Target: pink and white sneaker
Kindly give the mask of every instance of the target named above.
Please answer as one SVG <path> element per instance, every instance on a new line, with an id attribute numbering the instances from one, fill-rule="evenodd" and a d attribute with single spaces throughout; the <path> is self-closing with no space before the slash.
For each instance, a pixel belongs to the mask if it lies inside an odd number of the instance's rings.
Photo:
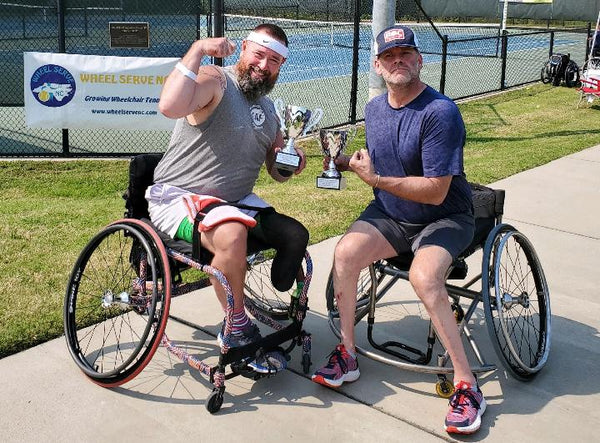
<path id="1" fill-rule="evenodd" d="M 486 403 L 482 393 L 477 385 L 474 390 L 468 382 L 460 381 L 455 386 L 456 390 L 449 402 L 449 410 L 446 417 L 444 429 L 449 433 L 466 434 L 471 434 L 475 432 L 480 428 L 481 422 L 481 417 L 485 411 L 486 407 Z"/>
<path id="2" fill-rule="evenodd" d="M 351 382 L 355 381 L 359 378 L 360 374 L 358 366 L 357 358 L 352 357 L 347 351 L 343 344 L 338 344 L 335 349 L 328 357 L 328 363 L 312 375 L 312 381 L 328 387 L 335 388 L 339 387 L 345 382 Z"/>

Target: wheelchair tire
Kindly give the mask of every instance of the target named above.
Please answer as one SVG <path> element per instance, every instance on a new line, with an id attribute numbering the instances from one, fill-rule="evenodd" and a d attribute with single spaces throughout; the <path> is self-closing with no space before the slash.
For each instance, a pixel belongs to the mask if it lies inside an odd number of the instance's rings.
<path id="1" fill-rule="evenodd" d="M 166 325 L 171 298 L 170 273 L 166 251 L 156 233 L 142 221 L 131 219 L 125 219 L 107 226 L 88 243 L 79 256 L 69 279 L 64 303 L 64 330 L 68 348 L 78 367 L 94 382 L 106 388 L 120 385 L 135 377 L 150 361 L 161 341 Z"/>
<path id="2" fill-rule="evenodd" d="M 568 87 L 575 87 L 579 83 L 580 77 L 579 69 L 574 61 L 569 61 L 569 62 L 565 70 L 565 85 Z"/>
<path id="3" fill-rule="evenodd" d="M 284 293 L 279 291 L 272 285 L 270 274 L 271 270 L 272 258 L 274 254 L 274 250 L 267 250 L 252 255 L 248 257 L 248 267 L 246 275 L 245 288 L 246 302 L 251 304 L 256 310 L 269 317 L 275 320 L 287 320 L 292 295 L 296 287 L 294 287 Z"/>
<path id="4" fill-rule="evenodd" d="M 482 267 L 482 294 L 487 326 L 493 345 L 503 364 L 519 380 L 531 380 L 542 368 L 548 359 L 551 335 L 551 318 L 549 292 L 541 264 L 530 241 L 521 233 L 510 225 L 500 224 L 495 227 L 488 236 L 484 247 Z"/>
<path id="5" fill-rule="evenodd" d="M 303 372 L 304 374 L 308 374 L 310 372 L 310 368 L 312 364 L 311 358 L 310 354 L 306 353 L 305 352 L 302 356 L 302 366 Z"/>
<path id="6" fill-rule="evenodd" d="M 552 77 L 550 69 L 549 63 L 545 63 L 547 64 L 541 69 L 541 80 L 543 84 L 547 84 L 551 82 L 552 81 Z"/>
<path id="7" fill-rule="evenodd" d="M 224 393 L 224 389 L 220 388 L 214 388 L 213 390 L 207 399 L 205 405 L 206 408 L 209 413 L 214 414 L 218 412 L 222 408 Z"/>

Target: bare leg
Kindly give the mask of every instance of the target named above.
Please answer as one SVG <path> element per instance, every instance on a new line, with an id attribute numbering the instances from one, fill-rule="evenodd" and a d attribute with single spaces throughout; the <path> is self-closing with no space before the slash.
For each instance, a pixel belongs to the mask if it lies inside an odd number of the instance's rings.
<path id="1" fill-rule="evenodd" d="M 422 301 L 430 316 L 438 337 L 448 352 L 454 368 L 454 382 L 464 381 L 475 385 L 475 379 L 470 368 L 454 315 L 452 311 L 445 286 L 445 275 L 452 261 L 450 254 L 444 249 L 438 246 L 427 246 L 418 250 L 413 261 L 409 274 L 410 281 L 417 295 Z"/>
<path id="2" fill-rule="evenodd" d="M 245 275 L 247 267 L 246 261 L 247 241 L 247 227 L 239 222 L 227 222 L 217 226 L 211 230 L 203 233 L 201 237 L 203 246 L 210 250 L 214 255 L 211 265 L 223 272 L 231 287 L 234 299 L 234 312 L 238 312 L 242 310 L 244 306 L 243 300 L 244 296 L 243 290 Z M 226 294 L 221 285 L 211 276 L 211 281 L 224 312 L 227 306 Z"/>
<path id="3" fill-rule="evenodd" d="M 379 231 L 367 222 L 356 221 L 349 229 L 336 246 L 334 254 L 334 262 L 332 271 L 334 291 L 340 317 L 342 342 L 347 350 L 355 352 L 354 316 L 356 305 L 356 292 L 358 279 L 360 271 L 379 259 L 395 256 L 396 252 Z"/>

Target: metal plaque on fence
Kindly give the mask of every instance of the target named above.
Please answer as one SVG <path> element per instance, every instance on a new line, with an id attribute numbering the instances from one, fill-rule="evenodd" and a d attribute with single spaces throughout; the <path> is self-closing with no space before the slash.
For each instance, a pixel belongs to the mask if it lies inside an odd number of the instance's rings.
<path id="1" fill-rule="evenodd" d="M 149 22 L 109 22 L 110 48 L 149 48 Z"/>

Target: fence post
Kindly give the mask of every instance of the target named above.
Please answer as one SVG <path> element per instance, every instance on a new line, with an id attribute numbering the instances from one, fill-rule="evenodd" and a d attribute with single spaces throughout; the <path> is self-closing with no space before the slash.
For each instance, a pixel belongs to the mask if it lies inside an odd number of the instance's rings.
<path id="1" fill-rule="evenodd" d="M 66 51 L 65 14 L 65 5 L 63 0 L 57 0 L 58 30 L 58 49 L 59 53 L 65 53 Z M 62 152 L 63 156 L 69 156 L 69 138 L 68 129 L 62 129 Z"/>
<path id="2" fill-rule="evenodd" d="M 224 0 L 212 0 L 213 4 L 213 37 L 224 37 Z M 218 66 L 223 66 L 223 58 L 214 58 L 214 64 Z"/>
<path id="3" fill-rule="evenodd" d="M 351 125 L 356 123 L 357 94 L 358 84 L 359 51 L 360 37 L 360 0 L 355 0 L 354 21 L 353 49 L 352 68 L 350 103 L 350 113 L 349 117 Z"/>
<path id="4" fill-rule="evenodd" d="M 593 36 L 591 32 L 591 22 L 589 22 L 588 21 L 586 37 L 587 35 L 586 42 L 586 47 L 585 54 L 584 63 L 587 62 L 590 55 L 591 45 L 592 40 Z"/>
<path id="5" fill-rule="evenodd" d="M 508 36 L 508 32 L 504 29 L 501 39 L 501 73 L 500 86 L 500 90 L 506 89 L 506 76 L 507 58 L 508 50 L 507 52 Z"/>
<path id="6" fill-rule="evenodd" d="M 441 74 L 439 92 L 443 94 L 445 90 L 446 76 L 447 63 L 448 41 L 448 35 L 442 35 L 442 51 L 441 70 Z"/>
<path id="7" fill-rule="evenodd" d="M 551 57 L 553 53 L 554 39 L 554 31 L 551 31 L 550 34 L 550 42 L 549 53 L 549 57 Z"/>

